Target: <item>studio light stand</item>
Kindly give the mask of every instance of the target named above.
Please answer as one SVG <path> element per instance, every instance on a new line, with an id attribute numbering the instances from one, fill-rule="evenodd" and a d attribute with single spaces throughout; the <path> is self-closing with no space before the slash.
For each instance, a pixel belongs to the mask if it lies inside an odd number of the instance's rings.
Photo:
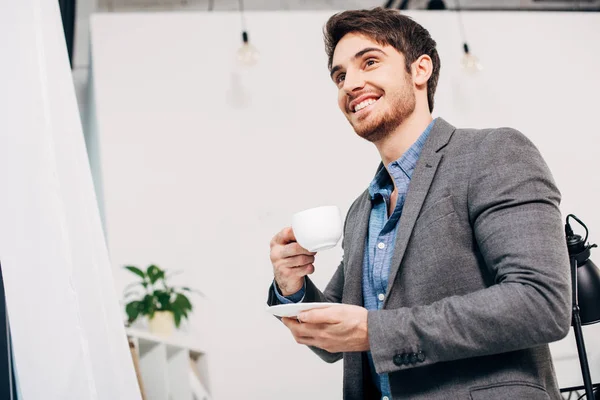
<path id="1" fill-rule="evenodd" d="M 591 249 L 597 247 L 596 243 L 592 245 L 586 244 L 588 233 L 587 226 L 572 213 L 567 216 L 565 227 L 566 239 L 570 261 L 572 290 L 572 327 L 573 325 L 586 396 L 586 400 L 595 400 L 583 335 L 582 326 L 600 322 L 600 272 L 596 266 L 590 259 Z M 586 230 L 585 239 L 574 233 L 569 223 L 570 218 L 575 220 Z"/>

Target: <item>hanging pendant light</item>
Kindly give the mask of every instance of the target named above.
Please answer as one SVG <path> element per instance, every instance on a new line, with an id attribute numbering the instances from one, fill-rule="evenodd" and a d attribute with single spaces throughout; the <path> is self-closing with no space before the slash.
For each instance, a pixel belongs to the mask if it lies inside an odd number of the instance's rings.
<path id="1" fill-rule="evenodd" d="M 462 66 L 464 70 L 472 74 L 477 72 L 483 70 L 483 67 L 479 61 L 477 57 L 470 53 L 469 48 L 467 43 L 465 42 L 463 45 L 464 54 L 462 58 Z"/>
<path id="2" fill-rule="evenodd" d="M 462 14 L 460 4 L 458 0 L 457 1 L 457 9 L 459 24 L 460 31 L 463 41 L 463 49 L 464 53 L 461 62 L 463 68 L 467 73 L 471 74 L 475 74 L 478 72 L 483 70 L 483 67 L 478 58 L 472 54 L 469 47 L 467 43 L 465 31 L 464 26 L 462 20 Z"/>
<path id="3" fill-rule="evenodd" d="M 242 33 L 242 46 L 238 49 L 237 53 L 237 57 L 240 64 L 244 66 L 251 66 L 255 65 L 258 61 L 259 57 L 259 53 L 257 49 L 249 42 L 248 34 L 245 30 Z"/>
<path id="4" fill-rule="evenodd" d="M 237 50 L 237 57 L 238 61 L 242 66 L 249 67 L 255 65 L 258 61 L 260 55 L 258 51 L 250 42 L 248 33 L 246 27 L 244 15 L 244 11 L 243 0 L 239 0 L 239 7 L 241 19 L 242 31 L 242 43 L 241 47 Z"/>

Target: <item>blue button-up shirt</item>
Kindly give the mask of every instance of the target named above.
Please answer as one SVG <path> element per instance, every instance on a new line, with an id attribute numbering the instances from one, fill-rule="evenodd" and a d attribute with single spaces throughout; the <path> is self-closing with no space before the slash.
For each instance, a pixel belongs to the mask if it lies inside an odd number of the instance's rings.
<path id="1" fill-rule="evenodd" d="M 369 228 L 363 261 L 363 275 L 362 286 L 364 307 L 370 310 L 378 310 L 382 308 L 387 290 L 391 263 L 393 255 L 397 229 L 411 178 L 425 142 L 434 123 L 433 121 L 417 140 L 399 159 L 392 162 L 386 168 L 382 168 L 377 174 L 369 186 L 369 193 L 372 205 L 369 222 Z M 370 351 L 368 357 L 371 369 L 372 378 L 383 395 L 391 399 L 391 392 L 387 374 L 376 374 Z M 397 199 L 395 207 L 390 217 L 388 212 L 391 194 L 394 189 L 394 182 L 397 189 Z"/>
<path id="2" fill-rule="evenodd" d="M 378 310 L 382 308 L 387 289 L 391 263 L 393 255 L 397 228 L 412 175 L 426 140 L 434 124 L 434 119 L 417 140 L 399 159 L 392 162 L 386 168 L 382 168 L 377 174 L 371 183 L 368 189 L 372 205 L 363 261 L 363 273 L 362 286 L 364 307 L 369 310 Z M 391 399 L 391 391 L 387 374 L 377 374 L 373 362 L 371 352 L 368 352 L 368 356 L 372 377 L 382 396 Z M 276 296 L 283 303 L 300 302 L 304 296 L 304 288 L 293 295 L 286 297 L 281 296 L 274 284 Z M 391 195 L 395 184 L 398 194 L 395 208 L 388 219 L 388 211 Z"/>

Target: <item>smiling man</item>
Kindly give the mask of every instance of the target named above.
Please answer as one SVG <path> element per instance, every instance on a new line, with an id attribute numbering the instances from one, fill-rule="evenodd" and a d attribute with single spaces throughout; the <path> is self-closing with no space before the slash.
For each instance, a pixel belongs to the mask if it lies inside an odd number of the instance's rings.
<path id="1" fill-rule="evenodd" d="M 296 302 L 338 302 L 341 306 L 307 311 L 294 318 L 281 319 L 298 343 L 308 346 L 329 363 L 344 358 L 344 399 L 529 399 L 561 399 L 547 343 L 563 338 L 571 325 L 569 264 L 559 207 L 561 196 L 547 166 L 535 146 L 522 133 L 510 128 L 484 129 L 458 129 L 441 118 L 431 118 L 440 65 L 436 44 L 426 29 L 397 11 L 379 8 L 338 13 L 329 19 L 324 30 L 331 78 L 338 89 L 338 106 L 358 135 L 376 145 L 382 160 L 369 187 L 356 199 L 348 211 L 344 227 L 344 257 L 324 291 L 319 291 L 308 277 L 314 270 L 314 254 L 299 246 L 290 227 L 283 228 L 271 241 L 271 260 L 275 277 L 268 296 L 268 305 Z"/>

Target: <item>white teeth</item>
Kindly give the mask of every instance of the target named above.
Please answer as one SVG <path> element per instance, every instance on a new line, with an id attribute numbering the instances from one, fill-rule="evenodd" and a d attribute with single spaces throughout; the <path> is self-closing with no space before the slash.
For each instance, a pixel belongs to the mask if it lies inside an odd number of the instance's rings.
<path id="1" fill-rule="evenodd" d="M 357 112 L 366 107 L 376 102 L 378 100 L 376 99 L 371 98 L 366 100 L 365 100 L 357 105 L 356 104 L 355 109 L 354 111 Z"/>

